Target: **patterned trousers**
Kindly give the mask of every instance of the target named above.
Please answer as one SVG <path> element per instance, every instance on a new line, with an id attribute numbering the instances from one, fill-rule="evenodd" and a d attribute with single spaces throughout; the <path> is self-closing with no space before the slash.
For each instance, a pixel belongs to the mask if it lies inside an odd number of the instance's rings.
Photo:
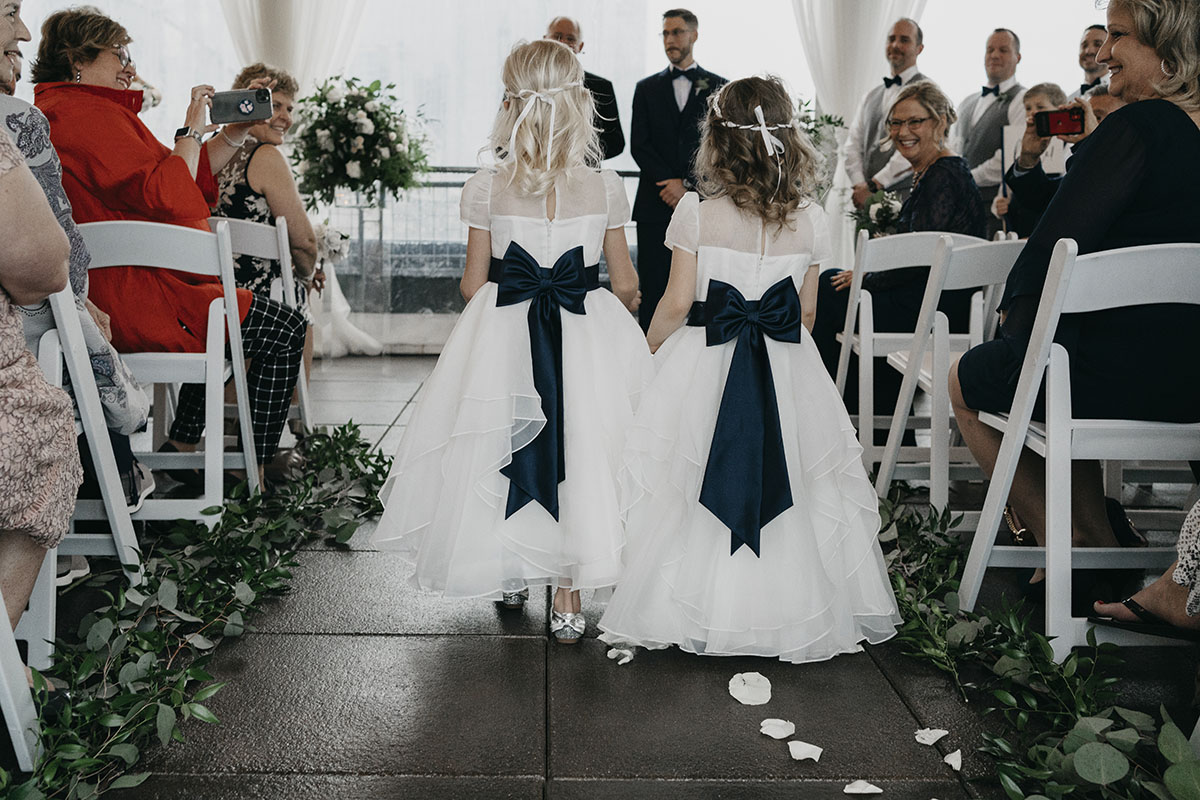
<path id="1" fill-rule="evenodd" d="M 250 362 L 248 373 L 248 390 L 257 459 L 260 464 L 269 462 L 275 456 L 301 366 L 307 323 L 302 313 L 269 299 L 255 295 L 241 327 L 244 355 Z M 183 443 L 199 442 L 204 426 L 205 401 L 203 384 L 185 384 L 181 388 L 174 422 L 170 434 L 171 439 Z"/>

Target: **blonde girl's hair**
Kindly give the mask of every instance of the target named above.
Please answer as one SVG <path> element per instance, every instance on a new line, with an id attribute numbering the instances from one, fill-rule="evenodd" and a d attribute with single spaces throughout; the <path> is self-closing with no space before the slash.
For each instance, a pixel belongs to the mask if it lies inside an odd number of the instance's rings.
<path id="1" fill-rule="evenodd" d="M 1152 85 L 1159 96 L 1190 112 L 1200 110 L 1200 0 L 1111 0 L 1109 6 L 1129 13 L 1133 20 L 1136 37 L 1140 42 L 1152 48 L 1160 58 L 1160 79 Z"/>
<path id="2" fill-rule="evenodd" d="M 941 127 L 939 146 L 944 146 L 951 126 L 957 121 L 958 117 L 953 103 L 933 81 L 921 80 L 904 86 L 888 110 L 886 119 L 891 119 L 894 108 L 902 101 L 911 99 L 921 104 L 925 111 L 937 120 Z M 880 141 L 880 145 L 887 149 L 894 147 L 890 135 Z"/>
<path id="3" fill-rule="evenodd" d="M 748 210 L 781 229 L 789 224 L 789 216 L 811 198 L 815 190 L 821 158 L 795 121 L 796 108 L 781 81 L 775 76 L 745 78 L 726 84 L 710 98 L 708 111 L 701 125 L 701 142 L 694 161 L 699 193 L 706 198 L 728 197 L 740 209 Z M 767 147 L 754 110 L 760 106 L 764 123 L 784 147 L 781 154 Z"/>
<path id="4" fill-rule="evenodd" d="M 508 185 L 515 184 L 523 194 L 541 197 L 548 192 L 557 176 L 568 168 L 583 165 L 598 166 L 601 155 L 597 130 L 594 125 L 594 102 L 591 94 L 583 85 L 583 69 L 574 53 L 564 45 L 551 39 L 517 43 L 506 60 L 501 74 L 506 100 L 497 115 L 488 146 L 499 163 L 498 172 Z M 534 105 L 517 127 L 517 120 L 529 104 Z M 551 150 L 551 117 L 554 125 Z"/>

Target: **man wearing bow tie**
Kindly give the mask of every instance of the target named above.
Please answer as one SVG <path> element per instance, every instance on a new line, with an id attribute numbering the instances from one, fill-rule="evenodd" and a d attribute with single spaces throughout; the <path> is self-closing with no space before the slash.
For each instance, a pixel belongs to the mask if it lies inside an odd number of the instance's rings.
<path id="1" fill-rule="evenodd" d="M 987 84 L 961 102 L 958 108 L 958 121 L 955 127 L 956 150 L 966 160 L 987 208 L 998 191 L 1003 171 L 1001 150 L 1003 130 L 1006 125 L 1025 125 L 1025 114 L 1023 102 L 1025 88 L 1016 81 L 1015 72 L 1020 59 L 1020 40 L 1013 31 L 999 27 L 988 37 L 985 52 L 985 69 Z M 999 228 L 999 220 L 994 220 L 995 228 Z"/>
<path id="2" fill-rule="evenodd" d="M 1105 26 L 1100 24 L 1092 24 L 1084 31 L 1081 39 L 1078 60 L 1084 74 L 1084 78 L 1078 90 L 1068 95 L 1068 102 L 1084 95 L 1091 89 L 1101 85 L 1103 79 L 1108 73 L 1107 65 L 1097 62 L 1096 57 L 1107 37 L 1107 30 Z"/>
<path id="3" fill-rule="evenodd" d="M 687 9 L 671 9 L 663 14 L 663 43 L 670 67 L 639 81 L 634 91 L 630 136 L 630 150 L 641 172 L 632 215 L 637 224 L 637 263 L 642 299 L 639 309 L 639 321 L 644 331 L 648 328 L 655 309 L 665 289 L 670 269 L 671 252 L 664 246 L 665 232 L 675 206 L 686 191 L 693 187 L 692 161 L 699 144 L 699 123 L 706 112 L 708 97 L 727 80 L 703 69 L 694 60 L 692 50 L 698 35 L 698 19 Z"/>
<path id="4" fill-rule="evenodd" d="M 927 78 L 917 70 L 917 57 L 923 50 L 923 32 L 915 20 L 901 17 L 892 27 L 887 35 L 885 51 L 891 74 L 866 94 L 851 124 L 847 144 L 846 171 L 852 185 L 852 198 L 856 207 L 861 207 L 871 193 L 883 189 L 895 191 L 906 197 L 911 187 L 911 164 L 893 148 L 881 149 L 880 143 L 887 138 L 886 116 L 902 86 Z"/>
<path id="5" fill-rule="evenodd" d="M 595 125 L 599 130 L 600 146 L 603 159 L 613 158 L 621 153 L 625 146 L 625 140 L 620 123 L 617 103 L 611 81 L 590 72 L 584 71 L 584 85 L 593 96 L 595 107 Z M 580 23 L 572 18 L 559 15 L 550 21 L 544 38 L 555 40 L 565 45 L 578 55 L 582 53 L 584 46 Z"/>

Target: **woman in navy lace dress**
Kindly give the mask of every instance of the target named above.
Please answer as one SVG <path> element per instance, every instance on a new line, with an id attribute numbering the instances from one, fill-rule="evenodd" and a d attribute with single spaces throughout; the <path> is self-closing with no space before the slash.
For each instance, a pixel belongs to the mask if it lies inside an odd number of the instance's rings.
<path id="1" fill-rule="evenodd" d="M 903 87 L 888 116 L 890 141 L 913 167 L 913 189 L 900 211 L 898 232 L 939 231 L 985 237 L 987 224 L 984 204 L 965 160 L 948 149 L 947 132 L 957 117 L 951 100 L 932 82 L 922 81 Z M 874 309 L 874 326 L 877 331 L 913 331 L 925 289 L 928 267 L 913 267 L 864 275 L 863 288 L 870 291 Z M 817 318 L 812 332 L 830 376 L 836 375 L 840 344 L 836 338 L 844 324 L 852 270 L 831 270 L 822 273 L 818 286 Z M 895 407 L 902 376 L 878 363 L 875 374 L 875 409 L 887 414 Z M 951 331 L 967 330 L 971 289 L 945 293 L 939 308 L 948 315 Z M 848 407 L 857 409 L 857 370 L 852 363 L 843 397 Z"/>

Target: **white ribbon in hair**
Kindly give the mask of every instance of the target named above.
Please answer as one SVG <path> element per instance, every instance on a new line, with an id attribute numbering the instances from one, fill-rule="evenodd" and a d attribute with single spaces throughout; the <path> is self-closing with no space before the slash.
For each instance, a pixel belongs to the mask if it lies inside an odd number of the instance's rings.
<path id="1" fill-rule="evenodd" d="M 508 158 L 514 157 L 518 130 L 521 125 L 539 100 L 550 106 L 549 136 L 547 144 L 546 168 L 550 170 L 555 131 L 556 109 L 555 95 L 568 89 L 582 86 L 582 82 L 578 81 L 541 92 L 530 89 L 523 89 L 514 96 L 518 99 L 528 99 L 513 125 L 508 148 Z"/>
<path id="2" fill-rule="evenodd" d="M 781 157 L 785 151 L 784 143 L 770 131 L 793 127 L 791 122 L 767 125 L 764 116 L 761 105 L 756 105 L 753 110 L 758 124 L 741 124 L 726 120 L 722 120 L 722 124 L 727 127 L 744 130 L 752 130 L 756 129 L 760 132 L 766 151 L 776 159 L 778 169 L 776 192 L 778 190 L 782 177 L 782 170 Z"/>

